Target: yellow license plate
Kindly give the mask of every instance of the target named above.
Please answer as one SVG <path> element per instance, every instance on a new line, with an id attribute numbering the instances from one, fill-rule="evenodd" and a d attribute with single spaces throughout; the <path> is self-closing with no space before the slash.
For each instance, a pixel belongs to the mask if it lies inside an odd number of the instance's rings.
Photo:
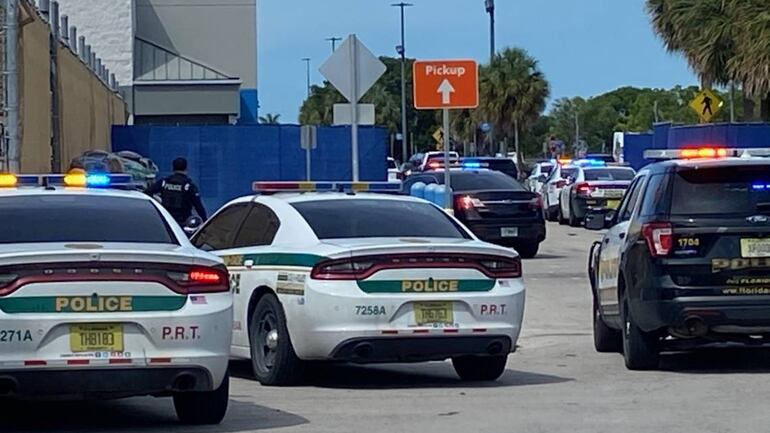
<path id="1" fill-rule="evenodd" d="M 73 353 L 102 351 L 117 352 L 124 352 L 124 342 L 123 325 L 117 324 L 78 324 L 70 326 L 70 346 Z"/>
<path id="2" fill-rule="evenodd" d="M 453 302 L 419 302 L 414 304 L 414 309 L 416 324 L 419 326 L 429 324 L 450 324 L 454 323 L 453 312 Z"/>
<path id="3" fill-rule="evenodd" d="M 741 254 L 743 258 L 765 258 L 770 257 L 770 238 L 766 239 L 741 239 Z"/>
<path id="4" fill-rule="evenodd" d="M 607 203 L 607 208 L 612 209 L 616 209 L 619 207 L 620 201 L 621 200 L 608 200 Z"/>

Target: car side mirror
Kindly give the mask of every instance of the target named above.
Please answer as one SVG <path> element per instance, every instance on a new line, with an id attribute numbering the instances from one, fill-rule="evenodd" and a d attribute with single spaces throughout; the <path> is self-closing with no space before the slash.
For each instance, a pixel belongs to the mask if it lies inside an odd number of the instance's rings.
<path id="1" fill-rule="evenodd" d="M 185 222 L 184 226 L 182 227 L 184 232 L 190 237 L 200 228 L 203 223 L 202 217 L 194 216 L 190 216 Z"/>
<path id="2" fill-rule="evenodd" d="M 585 220 L 585 228 L 589 230 L 597 231 L 605 229 L 610 227 L 611 223 L 614 218 L 614 211 L 609 212 L 606 210 L 592 210 L 587 213 Z M 611 214 L 611 216 L 608 220 L 608 218 Z"/>

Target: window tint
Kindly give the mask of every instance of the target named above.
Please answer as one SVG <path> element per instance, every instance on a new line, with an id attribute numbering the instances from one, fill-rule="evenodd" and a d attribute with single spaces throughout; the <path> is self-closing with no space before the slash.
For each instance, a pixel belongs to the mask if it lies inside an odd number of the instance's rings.
<path id="1" fill-rule="evenodd" d="M 542 174 L 546 174 L 546 175 L 550 174 L 553 170 L 553 165 L 541 165 L 540 169 L 541 173 Z"/>
<path id="2" fill-rule="evenodd" d="M 329 200 L 294 203 L 293 206 L 308 223 L 319 239 L 369 238 L 376 237 L 424 237 L 447 238 L 467 238 L 466 234 L 442 211 L 433 205 L 418 202 L 369 199 L 356 199 L 352 200 Z"/>
<path id="3" fill-rule="evenodd" d="M 249 208 L 248 204 L 238 204 L 229 207 L 221 212 L 210 221 L 206 225 L 201 231 L 193 240 L 193 244 L 199 248 L 208 251 L 222 250 L 232 248 L 235 235 L 244 219 Z"/>
<path id="4" fill-rule="evenodd" d="M 666 176 L 660 174 L 656 175 L 650 176 L 646 190 L 643 199 L 640 214 L 643 216 L 652 216 L 665 213 L 665 197 L 667 182 L 665 182 Z"/>
<path id="5" fill-rule="evenodd" d="M 571 177 L 576 176 L 578 173 L 578 168 L 562 168 L 560 173 L 562 179 L 567 179 Z"/>
<path id="6" fill-rule="evenodd" d="M 139 243 L 179 244 L 167 223 L 153 203 L 147 200 L 117 197 L 82 195 L 57 195 L 4 197 L 0 199 L 0 213 L 5 221 L 12 222 L 0 225 L 0 243 L 63 242 L 114 242 Z"/>
<path id="7" fill-rule="evenodd" d="M 601 168 L 599 169 L 588 169 L 584 170 L 585 181 L 632 181 L 636 173 L 633 170 L 624 168 Z"/>
<path id="8" fill-rule="evenodd" d="M 622 202 L 618 221 L 622 222 L 630 220 L 637 203 L 642 186 L 644 182 L 644 178 L 640 177 L 632 183 L 623 203 Z"/>
<path id="9" fill-rule="evenodd" d="M 397 166 L 395 160 L 389 159 L 388 158 L 387 165 L 388 169 L 397 169 Z"/>
<path id="10" fill-rule="evenodd" d="M 274 212 L 264 205 L 258 204 L 254 204 L 234 241 L 233 248 L 239 248 L 249 246 L 264 246 L 272 243 L 280 225 L 279 221 Z"/>
<path id="11" fill-rule="evenodd" d="M 525 191 L 526 189 L 517 181 L 502 173 L 493 171 L 453 171 L 451 174 L 451 186 L 453 191 L 457 192 L 487 190 L 506 190 Z M 434 173 L 440 184 L 444 184 L 444 172 Z"/>
<path id="12" fill-rule="evenodd" d="M 770 213 L 770 165 L 768 166 L 738 166 L 710 168 L 687 169 L 679 172 L 674 176 L 673 189 L 671 201 L 671 215 L 714 215 L 725 214 L 750 216 L 759 213 Z"/>

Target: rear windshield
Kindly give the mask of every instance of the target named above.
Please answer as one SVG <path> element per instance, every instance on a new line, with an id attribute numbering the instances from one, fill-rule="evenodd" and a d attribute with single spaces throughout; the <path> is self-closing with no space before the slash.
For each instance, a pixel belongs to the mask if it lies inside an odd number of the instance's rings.
<path id="1" fill-rule="evenodd" d="M 4 197 L 0 198 L 0 214 L 6 220 L 14 223 L 0 225 L 0 243 L 79 242 L 112 242 L 174 244 L 178 243 L 166 222 L 152 203 L 146 200 L 116 197 L 76 195 L 62 195 Z"/>
<path id="2" fill-rule="evenodd" d="M 549 175 L 553 170 L 554 166 L 552 165 L 542 165 L 540 169 L 542 174 L 544 174 Z"/>
<path id="3" fill-rule="evenodd" d="M 354 200 L 330 200 L 294 203 L 293 206 L 308 223 L 319 239 L 333 239 L 391 237 L 455 238 L 469 238 L 444 212 L 432 205 L 418 202 L 369 199 L 356 199 Z"/>
<path id="4" fill-rule="evenodd" d="M 518 173 L 517 167 L 513 161 L 509 159 L 479 159 L 481 160 L 473 159 L 464 159 L 462 163 L 468 162 L 472 163 L 477 162 L 482 164 L 486 164 L 486 168 L 492 170 L 501 172 L 508 175 L 512 177 L 516 177 Z"/>
<path id="5" fill-rule="evenodd" d="M 585 181 L 632 181 L 636 173 L 632 170 L 623 168 L 603 168 L 601 169 L 593 169 L 585 170 Z"/>
<path id="6" fill-rule="evenodd" d="M 387 165 L 389 170 L 390 169 L 396 169 L 397 167 L 396 162 L 393 160 L 388 160 Z"/>
<path id="7" fill-rule="evenodd" d="M 703 216 L 716 215 L 741 215 L 770 214 L 770 166 L 731 166 L 727 167 L 688 169 L 678 172 L 674 180 L 671 210 L 671 214 L 682 216 L 699 215 Z"/>
<path id="8" fill-rule="evenodd" d="M 561 178 L 563 179 L 567 179 L 576 175 L 578 170 L 577 168 L 562 168 L 561 171 Z"/>
<path id="9" fill-rule="evenodd" d="M 450 180 L 452 190 L 456 192 L 492 190 L 527 191 L 520 183 L 509 176 L 499 172 L 493 171 L 477 171 L 456 172 L 452 171 Z M 438 179 L 440 184 L 444 184 L 444 173 L 435 173 Z"/>

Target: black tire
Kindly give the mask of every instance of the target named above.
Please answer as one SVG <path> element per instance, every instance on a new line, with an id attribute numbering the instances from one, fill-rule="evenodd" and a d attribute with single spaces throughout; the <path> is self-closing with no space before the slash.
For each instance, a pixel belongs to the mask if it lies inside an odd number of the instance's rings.
<path id="1" fill-rule="evenodd" d="M 560 226 L 561 225 L 565 225 L 567 224 L 567 220 L 564 217 L 562 213 L 561 205 L 560 203 L 557 212 L 557 220 Z"/>
<path id="2" fill-rule="evenodd" d="M 507 360 L 507 355 L 497 355 L 495 356 L 465 356 L 452 358 L 453 367 L 460 378 L 464 381 L 493 381 L 499 378 L 505 371 Z"/>
<path id="3" fill-rule="evenodd" d="M 521 257 L 525 259 L 530 259 L 535 258 L 539 250 L 539 243 L 525 243 L 519 245 L 515 248 Z"/>
<path id="4" fill-rule="evenodd" d="M 250 319 L 249 328 L 249 334 L 252 366 L 255 377 L 261 384 L 269 386 L 288 385 L 295 384 L 301 381 L 304 376 L 304 366 L 302 361 L 297 357 L 288 333 L 285 314 L 281 305 L 277 298 L 272 294 L 261 297 Z"/>
<path id="5" fill-rule="evenodd" d="M 192 425 L 212 425 L 219 424 L 224 418 L 227 411 L 229 400 L 229 375 L 226 374 L 224 380 L 218 388 L 212 391 L 198 392 L 183 392 L 174 394 L 173 399 L 175 410 L 178 418 L 182 423 Z"/>
<path id="6" fill-rule="evenodd" d="M 623 321 L 622 339 L 623 345 L 623 353 L 626 367 L 630 370 L 650 370 L 659 368 L 660 352 L 659 344 L 660 339 L 657 333 L 643 332 L 635 323 L 628 307 L 628 300 L 626 295 L 624 295 L 622 305 L 621 314 Z"/>
<path id="7" fill-rule="evenodd" d="M 568 222 L 569 226 L 574 227 L 579 227 L 581 226 L 581 222 L 578 218 L 577 220 L 575 213 L 573 205 L 572 207 L 572 203 L 571 200 L 569 204 L 570 214 L 568 220 Z"/>
<path id="8" fill-rule="evenodd" d="M 546 219 L 550 222 L 557 222 L 558 220 L 558 210 L 556 209 L 552 209 L 547 207 L 546 210 Z"/>
<path id="9" fill-rule="evenodd" d="M 595 350 L 601 353 L 623 353 L 623 338 L 620 331 L 611 328 L 606 324 L 601 316 L 596 299 L 593 303 L 593 335 Z"/>

